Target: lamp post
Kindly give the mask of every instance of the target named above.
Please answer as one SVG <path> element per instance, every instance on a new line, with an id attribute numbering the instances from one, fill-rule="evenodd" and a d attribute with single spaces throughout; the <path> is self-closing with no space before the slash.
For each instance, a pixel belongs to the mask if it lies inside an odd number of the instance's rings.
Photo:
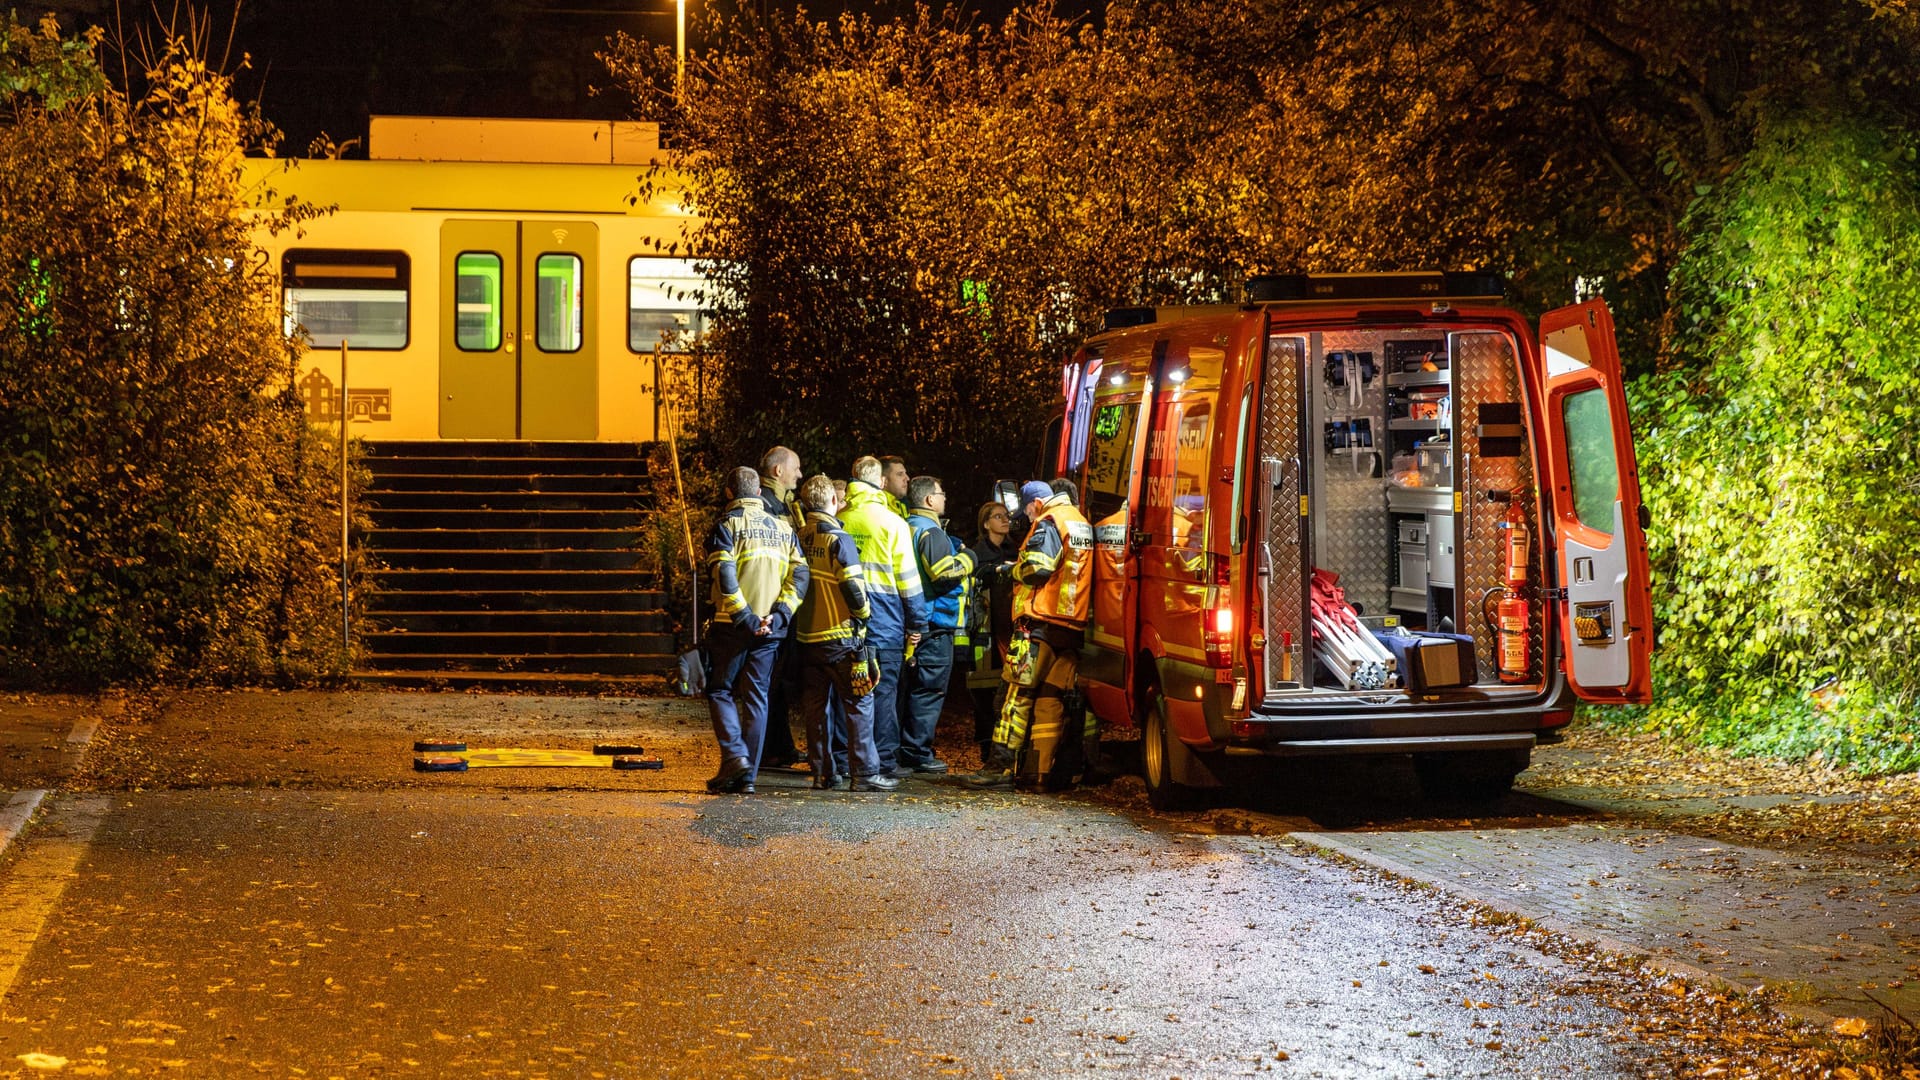
<path id="1" fill-rule="evenodd" d="M 675 89 L 676 105 L 683 104 L 685 62 L 686 50 L 686 0 L 675 0 L 676 12 L 676 76 Z"/>

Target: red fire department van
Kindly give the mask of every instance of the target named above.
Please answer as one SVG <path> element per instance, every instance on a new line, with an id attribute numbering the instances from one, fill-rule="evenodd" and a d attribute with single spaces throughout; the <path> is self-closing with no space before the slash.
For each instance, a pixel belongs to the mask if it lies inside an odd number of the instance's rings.
<path id="1" fill-rule="evenodd" d="M 1253 280 L 1247 305 L 1121 310 L 1074 354 L 1064 373 L 1065 411 L 1057 460 L 1095 527 L 1095 601 L 1081 668 L 1087 705 L 1107 724 L 1142 728 L 1143 768 L 1152 802 L 1171 807 L 1268 759 L 1304 755 L 1409 754 L 1428 793 L 1486 799 L 1508 790 L 1539 738 L 1570 721 L 1573 701 L 1648 702 L 1653 631 L 1642 505 L 1611 316 L 1598 299 L 1547 313 L 1535 330 L 1501 300 L 1501 282 L 1490 274 L 1292 275 Z"/>

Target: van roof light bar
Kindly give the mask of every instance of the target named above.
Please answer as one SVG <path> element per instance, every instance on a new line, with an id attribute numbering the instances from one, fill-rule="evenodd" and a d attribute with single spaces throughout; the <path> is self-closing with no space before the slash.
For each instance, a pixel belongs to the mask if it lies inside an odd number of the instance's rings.
<path id="1" fill-rule="evenodd" d="M 1424 271 L 1392 273 L 1262 275 L 1250 279 L 1247 290 L 1249 300 L 1253 302 L 1319 301 L 1330 300 L 1479 299 L 1500 299 L 1504 297 L 1504 278 L 1497 273 Z"/>
<path id="2" fill-rule="evenodd" d="M 1108 331 L 1130 327 L 1153 324 L 1157 321 L 1157 309 L 1153 307 L 1133 307 L 1108 310 L 1104 316 L 1103 329 Z"/>

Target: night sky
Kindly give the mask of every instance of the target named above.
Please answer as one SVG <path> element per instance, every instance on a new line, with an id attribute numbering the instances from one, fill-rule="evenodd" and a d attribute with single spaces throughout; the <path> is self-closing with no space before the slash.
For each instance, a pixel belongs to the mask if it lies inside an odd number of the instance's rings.
<path id="1" fill-rule="evenodd" d="M 239 0 L 216 0 L 203 8 L 209 60 L 236 75 L 236 95 L 259 102 L 266 117 L 284 132 L 281 154 L 304 155 L 322 134 L 339 143 L 365 138 L 370 114 L 612 119 L 627 116 L 627 102 L 619 93 L 595 93 L 607 86 L 607 74 L 593 55 L 617 31 L 671 46 L 674 34 L 673 0 Z M 37 21 L 42 11 L 53 10 L 67 28 L 96 24 L 107 27 L 111 43 L 118 18 L 128 38 L 169 22 L 170 2 L 142 8 L 136 0 L 121 0 L 122 14 L 116 16 L 113 0 L 58 0 L 19 10 L 20 19 Z M 829 0 L 804 4 L 815 17 L 829 17 L 848 7 L 884 14 L 907 10 L 910 5 L 879 0 Z M 992 18 L 1003 16 L 1016 0 L 967 0 L 962 10 Z M 108 44 L 109 70 L 117 71 L 116 50 Z M 252 57 L 249 69 L 237 70 L 242 53 Z M 347 156 L 365 156 L 362 146 L 348 149 Z"/>

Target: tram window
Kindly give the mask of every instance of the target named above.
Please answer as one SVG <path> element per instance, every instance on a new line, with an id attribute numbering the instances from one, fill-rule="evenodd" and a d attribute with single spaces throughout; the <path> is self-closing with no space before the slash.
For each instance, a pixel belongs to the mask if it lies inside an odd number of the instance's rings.
<path id="1" fill-rule="evenodd" d="M 405 252 L 390 251 L 320 249 L 290 249 L 281 260 L 288 333 L 304 330 L 315 348 L 334 348 L 343 343 L 355 349 L 398 350 L 408 346 L 410 261 Z"/>
<path id="2" fill-rule="evenodd" d="M 537 346 L 544 352 L 562 353 L 579 351 L 583 343 L 583 266 L 580 257 L 570 254 L 541 254 L 536 261 L 537 286 L 536 303 Z"/>
<path id="3" fill-rule="evenodd" d="M 704 317 L 699 305 L 710 283 L 695 270 L 693 260 L 661 257 L 634 257 L 629 260 L 629 348 L 636 353 L 648 353 L 658 346 L 670 351 L 685 350 L 704 330 Z"/>
<path id="4" fill-rule="evenodd" d="M 466 351 L 495 351 L 501 346 L 503 264 L 499 254 L 487 252 L 461 252 L 456 259 L 455 290 L 456 294 L 455 335 L 457 348 Z"/>

